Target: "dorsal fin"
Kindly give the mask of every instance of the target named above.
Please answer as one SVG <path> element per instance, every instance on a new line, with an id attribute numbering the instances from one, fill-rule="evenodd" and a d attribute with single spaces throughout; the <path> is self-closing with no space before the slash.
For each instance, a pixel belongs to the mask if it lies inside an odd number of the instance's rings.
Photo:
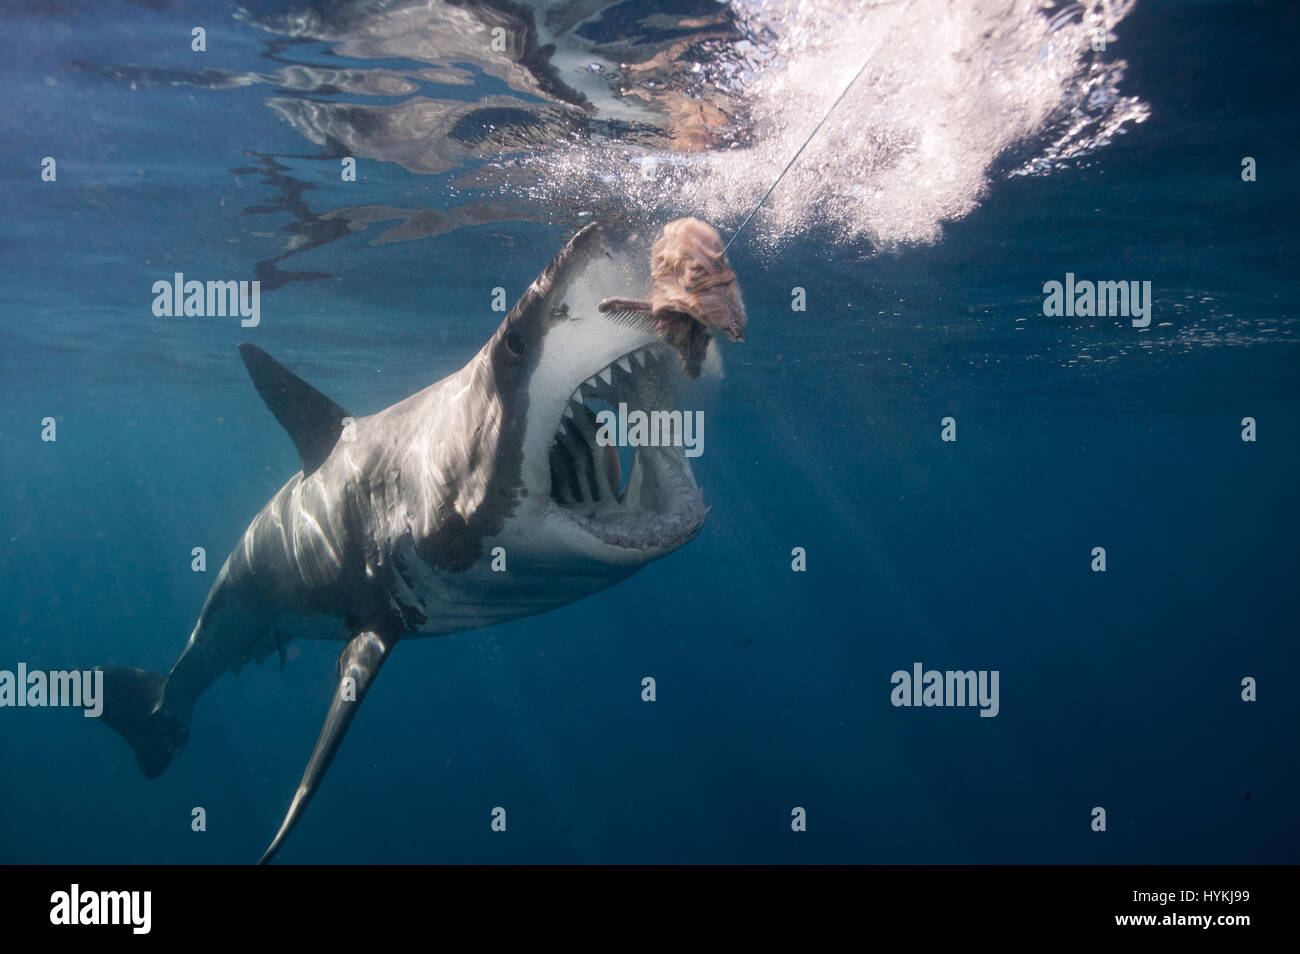
<path id="1" fill-rule="evenodd" d="M 255 387 L 272 413 L 288 433 L 300 456 L 304 478 L 313 473 L 330 454 L 343 430 L 343 419 L 349 417 L 348 413 L 327 397 L 295 375 L 264 351 L 253 344 L 245 342 L 239 345 L 239 350 Z"/>

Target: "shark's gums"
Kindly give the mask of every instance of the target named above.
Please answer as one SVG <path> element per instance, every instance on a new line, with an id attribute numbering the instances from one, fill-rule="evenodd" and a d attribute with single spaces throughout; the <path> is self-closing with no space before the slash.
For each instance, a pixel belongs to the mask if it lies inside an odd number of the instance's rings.
<path id="1" fill-rule="evenodd" d="M 610 308 L 609 299 L 645 285 L 641 257 L 628 247 L 614 247 L 598 225 L 580 231 L 525 293 L 492 337 L 461 370 L 373 416 L 354 417 L 250 343 L 239 346 L 254 385 L 299 450 L 302 467 L 259 512 L 221 568 L 184 650 L 167 676 L 138 669 L 104 668 L 103 720 L 128 741 L 147 777 L 158 776 L 185 744 L 197 698 L 217 677 L 278 653 L 294 638 L 343 640 L 334 696 L 300 784 L 263 861 L 276 854 L 319 786 L 363 698 L 398 640 L 467 631 L 554 609 L 609 586 L 690 541 L 701 529 L 707 509 L 681 446 L 639 446 L 625 475 L 617 451 L 596 441 L 595 402 L 648 412 L 672 409 L 685 364 L 692 377 L 714 343 L 705 323 L 683 336 L 663 333 L 693 319 L 680 311 L 667 318 L 644 308 Z M 735 281 L 702 222 L 681 233 L 703 239 L 714 288 Z M 744 333 L 743 305 L 734 313 L 720 327 Z M 508 555 L 508 572 L 493 572 L 493 554 Z"/>

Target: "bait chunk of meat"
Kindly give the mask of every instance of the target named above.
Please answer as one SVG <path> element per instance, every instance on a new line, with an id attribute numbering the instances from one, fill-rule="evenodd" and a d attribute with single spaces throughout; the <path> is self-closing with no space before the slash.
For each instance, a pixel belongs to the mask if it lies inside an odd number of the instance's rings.
<path id="1" fill-rule="evenodd" d="M 652 297 L 649 301 L 617 298 L 601 301 L 602 311 L 634 310 L 651 312 L 660 338 L 674 347 L 682 356 L 684 371 L 692 378 L 697 377 L 711 334 L 718 330 L 734 341 L 745 341 L 747 318 L 736 275 L 727 265 L 723 242 L 715 229 L 698 219 L 684 217 L 665 226 L 651 252 Z"/>

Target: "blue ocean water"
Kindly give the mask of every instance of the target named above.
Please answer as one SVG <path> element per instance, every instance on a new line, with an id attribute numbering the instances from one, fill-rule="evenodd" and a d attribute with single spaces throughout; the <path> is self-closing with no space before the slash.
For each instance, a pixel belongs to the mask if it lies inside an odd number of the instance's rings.
<path id="1" fill-rule="evenodd" d="M 1296 289 L 1295 4 L 1142 3 L 1115 28 L 1128 67 L 1121 87 L 1149 104 L 1150 118 L 1046 175 L 996 176 L 935 243 L 842 241 L 814 217 L 796 234 L 732 248 L 751 316 L 749 341 L 725 347 L 726 374 L 708 405 L 707 452 L 693 465 L 712 510 L 698 539 L 615 587 L 539 618 L 398 646 L 281 860 L 288 862 L 873 862 L 1295 863 L 1300 857 L 1295 547 L 1300 528 Z M 0 669 L 117 665 L 167 671 L 183 646 L 220 562 L 259 508 L 299 467 L 295 451 L 248 382 L 234 345 L 249 338 L 350 410 L 371 414 L 459 368 L 497 327 L 492 288 L 518 296 L 573 232 L 578 209 L 540 209 L 511 187 L 465 218 L 467 178 L 494 165 L 480 157 L 442 172 L 362 157 L 357 183 L 340 182 L 337 143 L 310 141 L 268 98 L 337 105 L 363 98 L 345 86 L 304 91 L 265 78 L 287 63 L 415 76 L 428 62 L 360 55 L 340 40 L 289 39 L 258 20 L 269 7 L 190 3 L 4 5 L 0 267 L 3 476 Z M 332 691 L 337 645 L 311 642 L 215 684 L 198 704 L 186 751 L 150 782 L 117 736 L 68 709 L 0 709 L 0 861 L 248 863 L 260 855 L 295 789 Z M 262 325 L 153 317 L 151 284 L 174 274 L 263 280 Z M 1154 320 L 1144 332 L 1123 319 L 1045 318 L 1042 285 L 1065 277 L 1150 280 Z M 999 670 L 1000 712 L 891 706 L 892 672 L 925 668 Z M 438 96 L 472 102 L 512 92 L 498 75 L 463 63 L 464 83 L 438 85 Z M 196 66 L 189 30 L 205 23 L 208 51 Z M 190 571 L 192 547 L 208 549 L 209 573 Z M 428 232 L 403 241 L 388 230 L 411 221 Z M 493 807 L 508 809 L 508 832 L 490 830 Z M 57 157 L 57 182 L 41 182 L 44 156 Z M 807 810 L 807 832 L 791 831 L 791 808 Z M 1258 680 L 1258 702 L 1241 701 L 1244 677 Z M 392 106 L 411 93 L 379 93 L 364 101 Z M 807 550 L 807 572 L 791 572 L 792 548 Z M 657 701 L 641 701 L 642 677 L 657 679 Z M 952 416 L 959 440 L 940 441 L 941 419 Z M 41 441 L 43 418 L 56 418 L 58 441 Z M 1257 181 L 1241 180 L 1244 156 L 1258 160 Z M 1095 546 L 1106 548 L 1107 572 L 1090 570 Z M 207 831 L 191 831 L 193 807 L 206 809 Z M 1241 440 L 1243 417 L 1256 419 L 1258 440 Z M 791 311 L 792 288 L 805 289 L 807 311 Z M 1095 806 L 1107 810 L 1106 832 L 1090 827 Z"/>

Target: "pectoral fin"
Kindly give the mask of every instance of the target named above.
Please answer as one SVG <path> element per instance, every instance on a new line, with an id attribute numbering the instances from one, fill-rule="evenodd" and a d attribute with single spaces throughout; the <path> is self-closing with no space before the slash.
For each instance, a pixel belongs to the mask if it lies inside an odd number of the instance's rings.
<path id="1" fill-rule="evenodd" d="M 348 642 L 339 659 L 339 682 L 316 744 L 294 797 L 279 830 L 259 862 L 264 865 L 273 858 L 292 829 L 296 825 L 323 778 L 361 702 L 396 640 L 370 631 L 360 631 Z"/>

